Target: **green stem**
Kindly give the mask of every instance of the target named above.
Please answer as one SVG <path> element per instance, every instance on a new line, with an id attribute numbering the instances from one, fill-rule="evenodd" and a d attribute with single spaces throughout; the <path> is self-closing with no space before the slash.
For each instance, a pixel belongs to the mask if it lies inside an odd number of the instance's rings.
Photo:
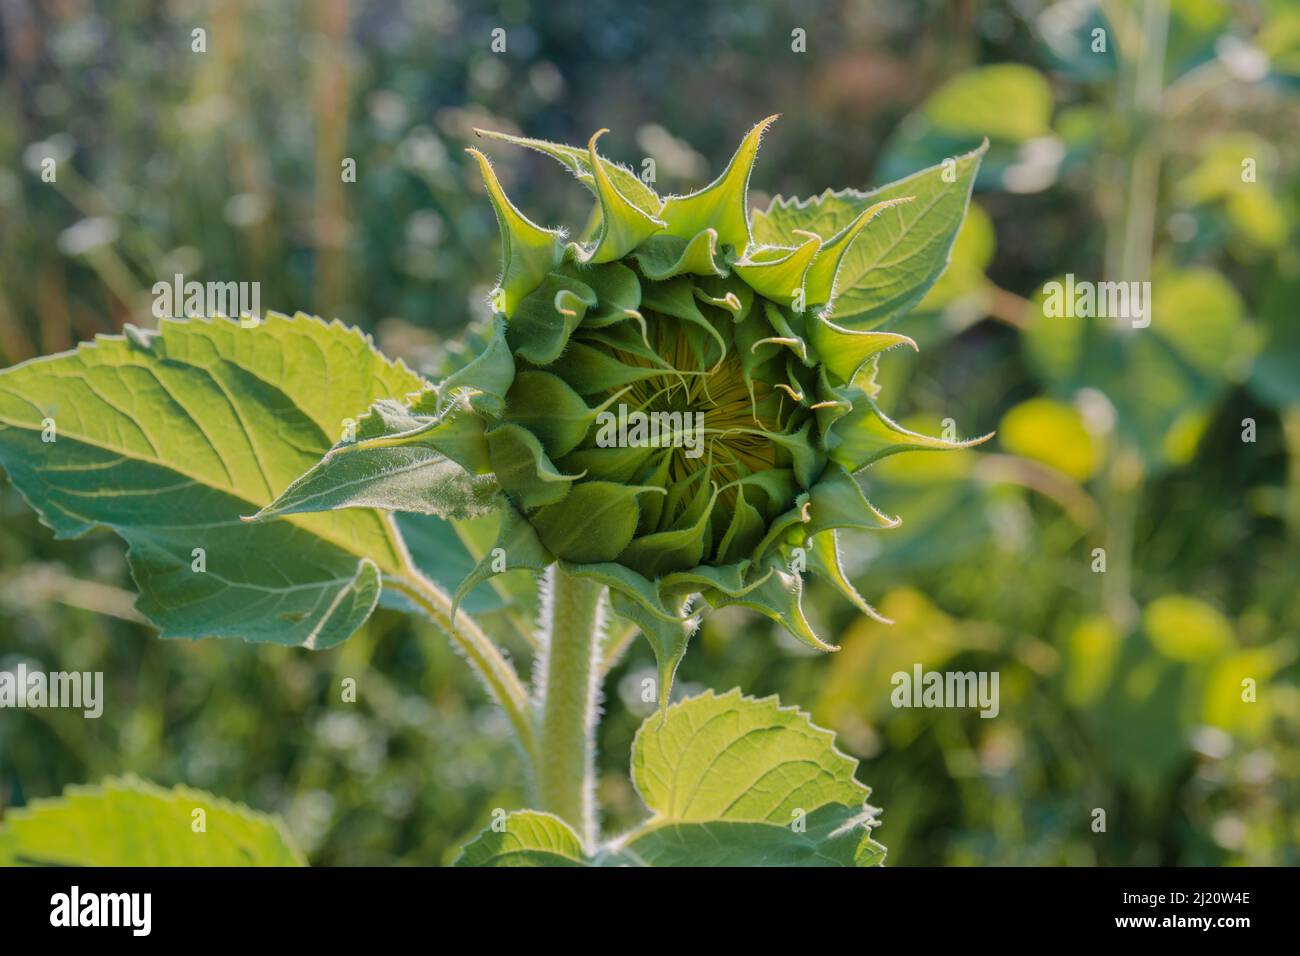
<path id="1" fill-rule="evenodd" d="M 572 575 L 556 564 L 548 573 L 549 591 L 543 613 L 547 636 L 544 660 L 538 665 L 540 717 L 539 760 L 537 768 L 537 789 L 542 809 L 555 813 L 574 827 L 586 846 L 594 846 L 596 835 L 594 787 L 594 731 L 599 689 L 599 642 L 603 627 L 602 586 L 589 579 Z"/>
<path id="2" fill-rule="evenodd" d="M 463 611 L 458 611 L 454 628 L 450 617 L 451 599 L 448 595 L 413 568 L 408 568 L 404 577 L 385 577 L 384 586 L 403 595 L 415 605 L 451 639 L 483 682 L 491 695 L 507 714 L 526 760 L 535 775 L 538 767 L 537 747 L 527 690 L 509 662 L 473 619 Z"/>
<path id="3" fill-rule="evenodd" d="M 1154 254 L 1156 214 L 1164 155 L 1164 75 L 1170 0 L 1143 0 L 1140 7 L 1115 1 L 1106 6 L 1107 14 L 1122 35 L 1117 48 L 1122 60 L 1120 102 L 1127 156 L 1113 156 L 1116 168 L 1127 165 L 1123 180 L 1123 202 L 1109 209 L 1105 270 L 1107 278 L 1125 281 L 1149 281 Z M 1117 441 L 1105 471 L 1102 497 L 1108 568 L 1102 583 L 1103 608 L 1122 630 L 1132 627 L 1138 610 L 1132 592 L 1133 554 L 1138 499 L 1145 477 L 1140 455 L 1132 445 Z"/>

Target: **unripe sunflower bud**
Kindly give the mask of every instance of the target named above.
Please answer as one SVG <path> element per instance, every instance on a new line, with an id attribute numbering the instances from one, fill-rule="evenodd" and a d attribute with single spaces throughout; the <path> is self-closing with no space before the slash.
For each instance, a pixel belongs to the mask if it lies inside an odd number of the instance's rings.
<path id="1" fill-rule="evenodd" d="M 881 218 L 908 209 L 910 179 L 889 188 L 890 196 L 828 193 L 806 206 L 778 200 L 766 214 L 748 214 L 746 193 L 761 137 L 775 116 L 752 128 L 721 177 L 695 193 L 662 199 L 635 174 L 597 154 L 598 132 L 583 149 L 484 131 L 478 134 L 535 149 L 564 163 L 598 200 L 590 239 L 575 241 L 531 221 L 507 198 L 486 156 L 472 148 L 501 228 L 502 262 L 490 339 L 476 359 L 406 406 L 378 406 L 362 425 L 356 446 L 336 450 L 321 468 L 353 468 L 385 491 L 382 501 L 353 494 L 348 503 L 462 516 L 498 506 L 502 512 L 497 547 L 461 584 L 455 600 L 504 566 L 540 570 L 555 562 L 608 586 L 613 609 L 639 626 L 657 651 L 663 700 L 696 620 L 695 595 L 714 607 L 737 605 L 760 611 L 815 648 L 834 649 L 815 634 L 800 606 L 804 570 L 820 573 L 865 614 L 875 615 L 841 570 L 838 530 L 883 529 L 898 524 L 869 504 L 855 475 L 896 452 L 969 446 L 909 432 L 876 405 L 875 361 L 884 350 L 916 343 L 898 332 L 846 327 L 834 321 L 836 304 L 881 284 L 885 319 L 910 309 L 941 273 L 964 210 L 982 149 L 960 158 L 966 174 L 960 183 L 926 173 L 926 201 L 913 225 L 938 206 L 943 221 L 911 244 L 930 247 L 904 268 L 842 268 L 854 244 Z M 318 473 L 303 477 L 271 511 L 288 512 L 309 497 Z M 782 242 L 756 242 L 751 230 L 759 225 Z M 414 489 L 402 476 L 432 474 Z M 389 456 L 367 463 L 359 453 Z"/>

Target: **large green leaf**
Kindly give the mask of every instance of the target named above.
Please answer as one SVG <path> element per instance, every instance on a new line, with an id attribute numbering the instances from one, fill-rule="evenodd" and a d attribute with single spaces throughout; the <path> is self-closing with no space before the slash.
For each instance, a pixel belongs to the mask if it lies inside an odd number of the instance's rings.
<path id="1" fill-rule="evenodd" d="M 856 762 L 834 748 L 832 733 L 812 725 L 807 715 L 791 707 L 781 707 L 775 696 L 757 701 L 734 690 L 719 696 L 710 691 L 650 716 L 642 725 L 633 743 L 632 770 L 634 784 L 651 812 L 650 819 L 629 833 L 587 853 L 570 827 L 557 818 L 528 811 L 508 815 L 502 826 L 484 832 L 466 847 L 457 865 L 619 865 L 700 866 L 729 865 L 854 866 L 881 864 L 886 849 L 870 837 L 876 811 L 864 803 L 870 791 L 855 779 Z"/>
<path id="2" fill-rule="evenodd" d="M 829 191 L 805 201 L 777 197 L 766 211 L 755 211 L 751 219 L 755 241 L 794 247 L 806 240 L 797 233 L 814 233 L 826 243 L 879 203 L 911 197 L 911 202 L 885 208 L 861 230 L 845 253 L 835 276 L 834 321 L 855 328 L 876 327 L 908 312 L 936 282 L 948 264 L 951 248 L 965 215 L 975 177 L 986 145 L 870 192 L 853 190 Z"/>
<path id="3" fill-rule="evenodd" d="M 812 810 L 833 802 L 860 807 L 870 791 L 853 777 L 857 762 L 834 749 L 832 732 L 813 726 L 806 715 L 793 707 L 782 708 L 775 696 L 756 701 L 734 690 L 718 696 L 710 691 L 672 706 L 662 720 L 651 718 L 642 725 L 633 743 L 632 778 L 639 794 L 658 820 L 687 821 L 728 820 L 788 824 L 795 809 Z"/>
<path id="4" fill-rule="evenodd" d="M 456 866 L 525 867 L 550 866 L 587 866 L 581 841 L 567 823 L 554 815 L 533 811 L 522 811 L 508 814 L 498 827 L 490 827 L 466 847 L 456 862 Z"/>
<path id="5" fill-rule="evenodd" d="M 666 822 L 648 826 L 620 850 L 606 859 L 604 864 L 656 866 L 832 866 L 869 866 L 883 863 L 885 849 L 866 835 L 871 811 L 860 809 L 855 813 L 833 804 L 808 812 L 800 829 L 768 823 L 722 820 L 685 823 Z"/>
<path id="6" fill-rule="evenodd" d="M 271 314 L 257 328 L 244 328 L 232 320 L 163 321 L 160 333 L 128 329 L 126 336 L 103 336 L 70 352 L 33 360 L 0 373 L 0 461 L 25 497 L 60 538 L 75 537 L 97 526 L 109 526 L 128 542 L 131 568 L 141 594 L 136 607 L 169 637 L 239 636 L 246 639 L 321 648 L 341 642 L 363 623 L 378 601 L 380 574 L 402 569 L 406 553 L 391 517 L 367 508 L 294 516 L 258 524 L 242 522 L 311 468 L 377 399 L 401 399 L 426 384 L 403 365 L 386 360 L 358 331 L 312 317 Z"/>
<path id="7" fill-rule="evenodd" d="M 0 865 L 115 866 L 302 866 L 307 862 L 279 820 L 201 791 L 179 786 L 168 790 L 129 776 L 106 779 L 100 786 L 70 787 L 61 798 L 34 801 L 31 806 L 10 810 L 0 822 Z"/>

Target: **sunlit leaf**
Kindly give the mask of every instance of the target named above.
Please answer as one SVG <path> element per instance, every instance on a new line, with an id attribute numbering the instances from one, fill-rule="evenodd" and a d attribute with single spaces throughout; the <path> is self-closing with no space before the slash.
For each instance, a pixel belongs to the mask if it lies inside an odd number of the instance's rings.
<path id="1" fill-rule="evenodd" d="M 1173 660 L 1191 662 L 1210 660 L 1230 650 L 1236 644 L 1232 626 L 1220 612 L 1210 605 L 1198 599 L 1181 595 L 1167 595 L 1152 601 L 1143 611 L 1143 626 L 1152 643 L 1166 656 Z"/>
<path id="2" fill-rule="evenodd" d="M 766 211 L 755 211 L 751 219 L 755 240 L 795 247 L 804 241 L 797 233 L 807 231 L 827 242 L 865 211 L 879 202 L 912 197 L 908 203 L 884 210 L 853 240 L 836 277 L 832 315 L 837 323 L 856 328 L 879 326 L 907 312 L 926 294 L 946 268 L 953 243 L 965 215 L 975 175 L 985 150 L 980 148 L 867 193 L 851 190 L 828 192 L 807 201 L 776 199 Z"/>
<path id="3" fill-rule="evenodd" d="M 1047 464 L 1076 480 L 1083 481 L 1092 475 L 1099 462 L 1094 440 L 1086 428 L 1081 415 L 1072 407 L 1044 398 L 1033 398 L 1015 406 L 1007 412 L 998 428 L 998 435 L 1002 443 L 1009 451 Z"/>
<path id="4" fill-rule="evenodd" d="M 366 508 L 292 516 L 252 525 L 239 520 L 269 504 L 290 483 L 312 467 L 377 399 L 400 400 L 426 385 L 418 376 L 380 356 L 362 334 L 336 323 L 272 314 L 255 329 L 229 320 L 163 321 L 161 332 L 102 337 L 71 352 L 35 360 L 0 372 L 0 463 L 58 537 L 75 537 L 97 526 L 109 526 L 127 541 L 132 572 L 142 594 L 136 606 L 169 637 L 239 636 L 246 639 L 321 648 L 343 641 L 366 619 L 379 598 L 379 575 L 403 566 L 403 549 L 391 517 Z"/>
<path id="5" fill-rule="evenodd" d="M 168 790 L 129 776 L 105 779 L 99 786 L 72 786 L 60 798 L 37 800 L 26 807 L 10 809 L 0 821 L 0 865 L 29 865 L 83 867 L 305 866 L 305 858 L 279 820 L 207 793 L 180 786 Z"/>

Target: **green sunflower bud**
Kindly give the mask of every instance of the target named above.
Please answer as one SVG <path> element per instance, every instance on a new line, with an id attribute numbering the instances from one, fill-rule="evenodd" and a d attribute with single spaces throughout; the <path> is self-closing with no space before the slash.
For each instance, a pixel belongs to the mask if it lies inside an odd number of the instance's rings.
<path id="1" fill-rule="evenodd" d="M 913 433 L 888 418 L 876 403 L 875 364 L 880 353 L 914 341 L 877 327 L 915 304 L 941 272 L 965 209 L 982 149 L 938 167 L 872 194 L 828 193 L 807 203 L 777 202 L 765 213 L 748 214 L 747 186 L 768 118 L 751 129 L 722 175 L 695 193 L 662 199 L 633 172 L 597 154 L 598 132 L 583 149 L 484 131 L 480 135 L 538 150 L 560 161 L 595 195 L 594 227 L 584 242 L 534 223 L 508 199 L 484 153 L 473 149 L 501 229 L 502 261 L 491 340 L 475 360 L 402 409 L 375 409 L 351 445 L 336 448 L 333 474 L 329 457 L 263 514 L 322 508 L 314 483 L 336 489 L 343 468 L 352 468 L 371 496 L 323 506 L 336 507 L 398 499 L 403 507 L 457 517 L 498 506 L 503 512 L 497 549 L 463 582 L 456 599 L 503 567 L 541 570 L 554 560 L 609 587 L 613 610 L 640 626 L 655 648 L 665 693 L 696 621 L 696 595 L 713 607 L 740 605 L 763 613 L 815 648 L 833 649 L 813 632 L 800 605 L 805 571 L 821 574 L 865 614 L 876 614 L 849 582 L 840 565 L 840 529 L 887 529 L 899 523 L 869 504 L 856 475 L 873 462 L 900 451 L 959 448 L 984 440 L 946 441 Z M 426 476 L 415 497 L 392 489 L 416 471 Z"/>

